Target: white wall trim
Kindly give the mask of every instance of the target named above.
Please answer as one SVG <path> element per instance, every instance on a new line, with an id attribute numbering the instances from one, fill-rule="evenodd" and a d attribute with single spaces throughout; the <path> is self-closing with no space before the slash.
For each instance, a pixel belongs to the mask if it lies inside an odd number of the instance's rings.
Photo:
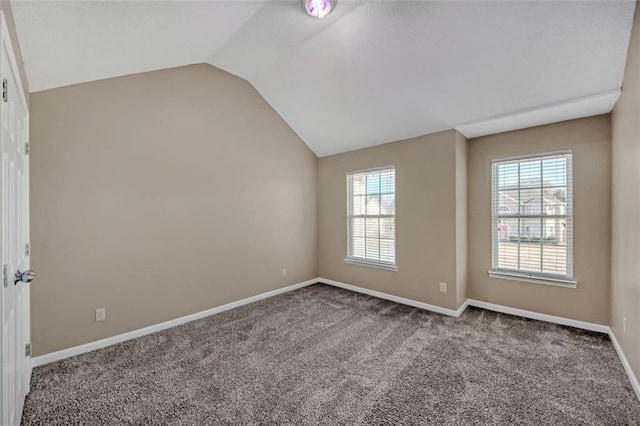
<path id="1" fill-rule="evenodd" d="M 569 326 L 582 329 L 608 334 L 610 330 L 608 326 L 604 325 L 587 322 L 556 316 L 505 306 L 476 300 L 472 299 L 468 299 L 468 305 L 488 310 L 522 317 L 532 319 Z"/>
<path id="2" fill-rule="evenodd" d="M 67 358 L 75 356 L 163 330 L 261 300 L 311 285 L 318 282 L 406 305 L 450 316 L 457 318 L 470 306 L 517 316 L 608 334 L 619 357 L 638 399 L 640 400 L 640 384 L 611 328 L 607 326 L 514 308 L 471 299 L 467 299 L 457 310 L 450 309 L 360 287 L 324 278 L 316 278 L 243 299 L 213 308 L 140 329 L 85 344 L 32 358 L 32 366 L 36 367 Z"/>
<path id="3" fill-rule="evenodd" d="M 189 322 L 220 313 L 238 307 L 314 284 L 321 280 L 317 278 L 306 281 L 246 298 L 220 306 L 171 320 L 107 338 L 73 347 L 50 353 L 32 358 L 32 366 L 36 367 L 67 358 L 75 356 L 133 339 L 180 325 Z"/>
<path id="4" fill-rule="evenodd" d="M 467 306 L 466 301 L 459 309 L 455 310 L 425 303 L 402 297 L 376 291 L 324 278 L 318 278 L 319 282 L 333 286 L 364 294 L 410 306 L 458 318 Z"/>
<path id="5" fill-rule="evenodd" d="M 466 299 L 456 312 L 456 317 L 460 317 L 465 310 L 466 310 L 469 305 L 469 299 Z"/>
<path id="6" fill-rule="evenodd" d="M 612 330 L 609 326 L 576 320 L 545 314 L 480 301 L 472 299 L 467 299 L 467 305 L 489 310 L 513 315 L 542 321 L 549 322 L 602 333 L 607 334 L 610 338 L 637 397 L 640 401 L 640 384 L 633 371 L 623 351 Z"/>
<path id="7" fill-rule="evenodd" d="M 578 283 L 574 280 L 569 280 L 548 278 L 544 278 L 539 276 L 507 272 L 497 271 L 490 270 L 492 271 L 488 271 L 488 275 L 493 278 L 500 279 L 509 280 L 539 284 L 576 289 Z"/>
<path id="8" fill-rule="evenodd" d="M 633 371 L 618 341 L 615 336 L 614 332 L 610 328 L 609 332 L 609 336 L 618 355 L 621 361 L 625 371 L 631 383 L 633 389 L 639 401 L 640 401 L 640 384 Z"/>

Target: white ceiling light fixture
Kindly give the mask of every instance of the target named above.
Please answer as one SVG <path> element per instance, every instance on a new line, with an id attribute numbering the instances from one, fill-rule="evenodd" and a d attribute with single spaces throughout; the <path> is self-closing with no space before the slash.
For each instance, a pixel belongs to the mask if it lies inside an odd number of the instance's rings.
<path id="1" fill-rule="evenodd" d="M 332 0 L 303 0 L 304 5 L 306 10 L 308 14 L 318 19 L 322 18 L 328 14 L 329 14 L 333 7 Z"/>

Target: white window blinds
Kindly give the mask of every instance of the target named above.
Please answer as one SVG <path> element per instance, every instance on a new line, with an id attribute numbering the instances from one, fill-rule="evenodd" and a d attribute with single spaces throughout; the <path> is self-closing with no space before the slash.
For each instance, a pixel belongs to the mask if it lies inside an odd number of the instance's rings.
<path id="1" fill-rule="evenodd" d="M 570 151 L 533 156 L 513 158 L 493 161 L 493 189 L 492 193 L 493 227 L 493 271 L 524 273 L 528 275 L 565 279 L 572 279 L 573 272 L 572 227 L 573 220 L 572 189 L 572 155 Z"/>
<path id="2" fill-rule="evenodd" d="M 347 193 L 348 239 L 347 258 L 350 259 L 383 266 L 395 266 L 395 168 L 391 167 L 354 172 L 347 175 Z"/>

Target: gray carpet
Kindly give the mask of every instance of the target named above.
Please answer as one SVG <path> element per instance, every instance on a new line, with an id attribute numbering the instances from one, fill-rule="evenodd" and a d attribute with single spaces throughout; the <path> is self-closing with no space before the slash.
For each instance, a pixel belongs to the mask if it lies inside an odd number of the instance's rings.
<path id="1" fill-rule="evenodd" d="M 467 425 L 503 424 L 640 425 L 640 407 L 611 342 L 606 335 L 470 308 L 457 319 L 318 284 L 144 337 L 35 369 L 23 416 L 23 425 L 48 425 L 71 424 L 98 425 L 313 424 L 444 424 Z"/>

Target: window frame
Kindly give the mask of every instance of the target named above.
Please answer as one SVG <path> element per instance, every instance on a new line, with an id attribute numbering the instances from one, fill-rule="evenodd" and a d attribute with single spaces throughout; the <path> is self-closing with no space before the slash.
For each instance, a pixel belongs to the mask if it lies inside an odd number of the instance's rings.
<path id="1" fill-rule="evenodd" d="M 346 172 L 347 226 L 347 246 L 346 255 L 344 262 L 350 264 L 375 268 L 397 272 L 397 222 L 396 220 L 397 214 L 395 206 L 396 188 L 396 172 L 394 164 L 389 166 L 378 167 Z M 352 185 L 352 177 L 373 172 L 380 172 L 393 170 L 394 182 L 393 186 L 394 206 L 394 211 L 393 215 L 385 215 L 381 214 L 375 215 L 353 215 L 353 205 L 354 197 Z M 365 219 L 370 218 L 387 219 L 391 218 L 393 221 L 393 246 L 394 260 L 393 262 L 357 257 L 352 255 L 353 251 L 352 220 L 357 217 L 360 217 Z M 365 233 L 365 246 L 366 244 L 366 231 Z"/>
<path id="2" fill-rule="evenodd" d="M 573 288 L 577 287 L 577 282 L 573 274 L 573 258 L 574 254 L 573 247 L 574 238 L 573 234 L 574 224 L 573 157 L 573 150 L 564 150 L 495 159 L 491 163 L 491 220 L 492 238 L 491 242 L 492 258 L 491 269 L 487 273 L 493 278 L 507 279 Z M 544 203 L 541 199 L 540 214 L 531 213 L 523 214 L 519 208 L 517 213 L 500 213 L 496 197 L 499 196 L 498 181 L 496 174 L 497 166 L 504 163 L 515 162 L 519 163 L 529 160 L 537 160 L 544 161 L 544 159 L 559 156 L 566 156 L 567 160 L 566 167 L 566 212 L 562 215 L 549 215 L 544 212 Z M 499 220 L 504 218 L 517 219 L 538 219 L 542 221 L 546 218 L 566 218 L 566 274 L 556 274 L 548 272 L 498 267 L 499 257 L 499 231 L 498 226 Z M 517 191 L 522 191 L 521 176 L 518 175 Z M 544 182 L 541 177 L 540 189 L 542 197 L 544 193 Z M 518 262 L 520 262 L 520 246 L 518 246 Z M 541 246 L 544 251 L 544 245 L 541 240 Z M 542 263 L 543 250 L 540 255 Z M 543 233 L 539 237 L 543 239 Z"/>

